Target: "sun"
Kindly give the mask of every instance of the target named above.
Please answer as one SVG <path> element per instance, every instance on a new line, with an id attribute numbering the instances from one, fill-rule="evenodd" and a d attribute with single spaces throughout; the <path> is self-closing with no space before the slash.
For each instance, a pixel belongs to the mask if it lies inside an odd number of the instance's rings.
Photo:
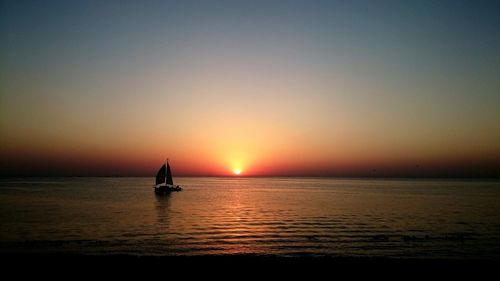
<path id="1" fill-rule="evenodd" d="M 240 175 L 241 173 L 241 169 L 234 169 L 233 172 L 235 175 Z"/>

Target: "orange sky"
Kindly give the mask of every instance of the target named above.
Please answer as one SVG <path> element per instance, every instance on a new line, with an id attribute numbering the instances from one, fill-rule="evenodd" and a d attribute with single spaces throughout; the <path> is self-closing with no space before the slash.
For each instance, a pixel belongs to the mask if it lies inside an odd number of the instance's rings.
<path id="1" fill-rule="evenodd" d="M 249 5 L 229 2 L 218 8 L 210 5 L 199 7 L 171 1 L 117 10 L 113 5 L 83 4 L 77 8 L 61 3 L 45 11 L 45 6 L 8 4 L 3 9 L 0 81 L 0 166 L 2 175 L 153 175 L 168 156 L 176 175 L 232 175 L 234 169 L 241 169 L 241 175 L 398 176 L 500 176 L 500 85 L 498 77 L 500 50 L 498 15 L 493 8 L 476 6 L 465 9 L 424 9 L 424 5 L 408 9 L 395 3 L 391 9 L 368 8 L 360 9 L 353 4 L 338 7 L 323 3 L 302 8 L 292 5 L 287 10 L 264 1 Z"/>

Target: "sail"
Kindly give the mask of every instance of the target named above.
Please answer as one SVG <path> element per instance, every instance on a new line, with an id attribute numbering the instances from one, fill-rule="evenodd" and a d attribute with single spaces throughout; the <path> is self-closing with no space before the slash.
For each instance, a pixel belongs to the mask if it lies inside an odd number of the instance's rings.
<path id="1" fill-rule="evenodd" d="M 173 182 L 171 170 L 168 161 L 167 163 L 166 179 L 166 183 L 172 185 L 173 185 Z"/>
<path id="2" fill-rule="evenodd" d="M 165 163 L 159 170 L 156 176 L 156 185 L 160 184 L 165 183 L 166 175 L 166 168 Z M 169 170 L 169 175 L 170 173 L 170 168 Z"/>

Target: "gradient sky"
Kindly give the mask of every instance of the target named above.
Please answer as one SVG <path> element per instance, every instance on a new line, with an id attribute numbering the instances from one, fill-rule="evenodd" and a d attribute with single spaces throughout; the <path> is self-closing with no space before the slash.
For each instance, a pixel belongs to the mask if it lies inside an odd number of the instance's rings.
<path id="1" fill-rule="evenodd" d="M 234 169 L 241 169 L 243 175 L 382 176 L 500 176 L 500 1 L 182 1 L 0 1 L 0 175 L 153 175 L 166 157 L 170 157 L 175 175 L 231 175 Z"/>

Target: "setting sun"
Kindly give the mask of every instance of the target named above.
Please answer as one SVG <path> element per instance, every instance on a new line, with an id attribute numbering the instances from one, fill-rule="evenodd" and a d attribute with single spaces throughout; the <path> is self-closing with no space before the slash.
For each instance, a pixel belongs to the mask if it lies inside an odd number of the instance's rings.
<path id="1" fill-rule="evenodd" d="M 240 175 L 241 174 L 241 170 L 239 169 L 234 169 L 233 172 L 235 175 Z"/>

